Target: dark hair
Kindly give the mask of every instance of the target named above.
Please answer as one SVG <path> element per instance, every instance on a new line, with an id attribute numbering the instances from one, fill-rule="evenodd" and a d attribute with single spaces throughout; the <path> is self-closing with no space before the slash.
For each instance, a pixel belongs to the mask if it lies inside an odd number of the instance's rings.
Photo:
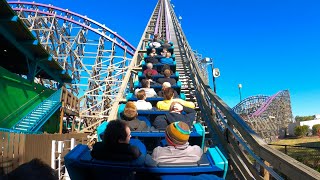
<path id="1" fill-rule="evenodd" d="M 153 41 L 154 42 L 155 42 L 159 39 L 159 35 L 158 34 L 154 34 Z"/>
<path id="2" fill-rule="evenodd" d="M 120 143 L 119 142 L 119 140 L 124 141 L 126 140 L 127 136 L 126 128 L 129 126 L 122 120 L 118 120 L 118 119 L 109 122 L 105 131 L 104 134 L 103 142 L 106 144 L 111 145 Z"/>
<path id="3" fill-rule="evenodd" d="M 170 87 L 171 88 L 167 88 L 163 90 L 163 95 L 165 100 L 170 100 L 174 95 L 174 89 Z"/>
<path id="4" fill-rule="evenodd" d="M 166 69 L 170 70 L 170 73 L 172 73 L 170 66 L 171 65 L 165 64 L 164 64 L 161 70 L 161 71 L 163 74 Z"/>
<path id="5" fill-rule="evenodd" d="M 162 53 L 165 49 L 168 53 L 168 49 L 167 48 L 163 48 L 162 51 Z"/>
<path id="6" fill-rule="evenodd" d="M 148 88 L 150 83 L 148 83 L 150 82 L 145 79 L 142 79 L 141 82 L 142 88 Z"/>
<path id="7" fill-rule="evenodd" d="M 143 100 L 146 96 L 145 90 L 141 89 L 143 90 L 138 91 L 136 96 L 138 100 Z"/>
<path id="8" fill-rule="evenodd" d="M 6 175 L 7 179 L 24 180 L 47 179 L 45 180 L 58 180 L 58 176 L 56 172 L 48 165 L 39 159 L 35 158 L 36 159 L 33 159 L 29 162 L 25 163 L 21 165 L 17 168 L 8 174 Z M 1 176 L 0 178 L 1 180 Z"/>
<path id="9" fill-rule="evenodd" d="M 166 69 L 165 71 L 164 69 L 164 77 L 169 78 L 170 78 L 171 74 L 171 70 L 170 69 Z"/>
<path id="10" fill-rule="evenodd" d="M 152 79 L 152 72 L 150 71 L 148 71 L 145 76 L 146 76 L 146 79 Z"/>

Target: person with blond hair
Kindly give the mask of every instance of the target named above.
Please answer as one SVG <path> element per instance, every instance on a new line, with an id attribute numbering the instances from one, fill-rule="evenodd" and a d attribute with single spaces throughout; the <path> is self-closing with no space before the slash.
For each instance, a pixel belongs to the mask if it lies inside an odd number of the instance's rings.
<path id="1" fill-rule="evenodd" d="M 168 49 L 167 48 L 163 48 L 160 54 L 162 57 L 165 57 L 167 52 L 168 52 Z"/>
<path id="2" fill-rule="evenodd" d="M 157 105 L 156 105 L 159 110 L 169 110 L 172 102 L 178 102 L 182 105 L 186 107 L 192 108 L 193 109 L 195 108 L 195 104 L 192 102 L 187 101 L 180 99 L 174 99 L 174 89 L 172 88 L 167 88 L 163 91 L 164 99 L 165 100 L 157 102 Z"/>
<path id="3" fill-rule="evenodd" d="M 137 108 L 137 110 L 150 110 L 152 109 L 152 105 L 151 103 L 146 101 L 146 94 L 144 90 L 139 90 L 141 91 L 138 91 L 136 96 L 138 100 L 138 101 L 135 102 L 135 104 Z"/>
<path id="4" fill-rule="evenodd" d="M 154 149 L 152 155 L 153 160 L 164 163 L 191 163 L 199 161 L 203 153 L 203 150 L 198 146 L 197 145 L 191 146 L 188 141 L 191 133 L 189 126 L 185 123 L 180 121 L 176 122 L 174 122 L 170 124 L 166 127 L 165 133 L 165 137 L 167 144 L 167 146 L 163 147 L 159 146 Z"/>

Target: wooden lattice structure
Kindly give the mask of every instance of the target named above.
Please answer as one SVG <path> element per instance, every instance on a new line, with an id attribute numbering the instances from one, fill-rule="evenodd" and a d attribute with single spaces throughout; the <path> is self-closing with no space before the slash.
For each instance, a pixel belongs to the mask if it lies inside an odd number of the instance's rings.
<path id="1" fill-rule="evenodd" d="M 286 133 L 286 129 L 288 125 L 292 120 L 293 117 L 291 107 L 290 95 L 288 90 L 283 90 L 285 91 L 280 91 L 272 96 L 262 96 L 264 95 L 252 96 L 245 99 L 233 108 L 234 111 L 243 117 L 250 127 L 256 132 L 265 140 L 268 142 L 272 141 L 280 136 L 284 136 Z"/>

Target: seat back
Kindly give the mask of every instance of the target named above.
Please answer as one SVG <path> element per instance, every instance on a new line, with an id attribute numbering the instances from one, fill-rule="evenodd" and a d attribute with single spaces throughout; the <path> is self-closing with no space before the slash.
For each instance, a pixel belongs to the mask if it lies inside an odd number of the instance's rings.
<path id="1" fill-rule="evenodd" d="M 144 131 L 132 131 L 131 133 L 132 139 L 136 138 L 143 142 L 149 152 L 153 150 L 156 147 L 162 144 L 161 141 L 165 139 L 165 131 L 163 130 L 156 130 L 151 128 L 151 129 Z M 193 125 L 189 140 L 190 145 L 197 145 L 201 147 L 202 149 L 204 148 L 204 144 L 205 134 L 204 127 L 199 123 L 197 123 Z M 107 126 L 108 122 L 106 121 L 105 121 L 97 128 L 97 132 L 98 142 L 101 142 L 101 138 Z"/>
<path id="2" fill-rule="evenodd" d="M 152 78 L 153 81 L 156 81 L 160 78 L 164 78 L 164 75 L 159 74 L 157 75 L 153 75 Z M 146 78 L 146 76 L 142 73 L 144 72 L 138 72 L 138 79 L 140 83 L 141 81 L 141 80 Z M 170 76 L 170 78 L 175 79 L 177 82 L 179 79 L 179 72 L 175 72 L 174 74 Z"/>
<path id="3" fill-rule="evenodd" d="M 164 65 L 165 64 L 158 63 L 160 64 L 155 64 L 153 65 L 153 69 L 158 70 L 156 71 L 161 72 L 162 68 Z M 173 64 L 170 65 L 170 68 L 174 74 L 176 71 L 176 61 L 174 61 Z M 145 61 L 143 60 L 142 62 L 141 60 L 142 72 L 147 69 L 147 66 Z"/>
<path id="4" fill-rule="evenodd" d="M 96 160 L 91 157 L 89 148 L 85 145 L 79 145 L 70 152 L 65 156 L 65 163 L 71 179 L 83 180 L 81 179 L 138 179 L 156 177 L 165 178 L 169 178 L 169 177 L 177 179 L 186 178 L 190 179 L 194 176 L 205 175 L 215 178 L 216 176 L 223 177 L 224 170 L 214 164 L 218 164 L 220 163 L 214 160 L 211 153 L 215 153 L 215 149 L 212 150 L 210 154 L 207 153 L 203 155 L 199 161 L 194 163 L 182 163 L 176 164 L 158 163 L 152 160 L 151 155 L 142 156 L 138 159 L 134 161 L 124 162 L 120 162 Z"/>
<path id="5" fill-rule="evenodd" d="M 174 90 L 176 90 L 179 95 L 181 91 L 182 82 L 181 81 L 177 81 L 177 83 L 176 84 L 171 86 Z M 152 88 L 157 92 L 161 91 L 162 87 L 162 85 L 158 84 L 160 85 L 151 85 L 150 88 Z M 134 84 L 134 89 L 141 88 L 142 88 L 142 86 L 140 82 L 139 81 L 135 81 Z"/>

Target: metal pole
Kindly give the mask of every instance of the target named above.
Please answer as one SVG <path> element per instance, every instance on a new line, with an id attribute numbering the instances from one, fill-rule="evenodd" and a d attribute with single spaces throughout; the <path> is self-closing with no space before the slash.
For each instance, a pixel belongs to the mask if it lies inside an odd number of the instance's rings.
<path id="1" fill-rule="evenodd" d="M 239 91 L 240 101 L 241 103 L 242 99 L 241 92 L 242 84 L 238 84 Z"/>
<path id="2" fill-rule="evenodd" d="M 216 95 L 216 84 L 214 74 L 212 75 L 213 79 L 214 92 Z M 211 65 L 212 67 L 212 71 L 210 72 L 213 72 L 214 66 L 213 65 L 213 61 Z"/>
<path id="3" fill-rule="evenodd" d="M 56 159 L 55 157 L 56 149 L 56 145 L 55 147 L 56 141 L 54 140 L 52 140 L 52 144 L 51 157 L 51 168 L 56 169 L 55 163 Z"/>

